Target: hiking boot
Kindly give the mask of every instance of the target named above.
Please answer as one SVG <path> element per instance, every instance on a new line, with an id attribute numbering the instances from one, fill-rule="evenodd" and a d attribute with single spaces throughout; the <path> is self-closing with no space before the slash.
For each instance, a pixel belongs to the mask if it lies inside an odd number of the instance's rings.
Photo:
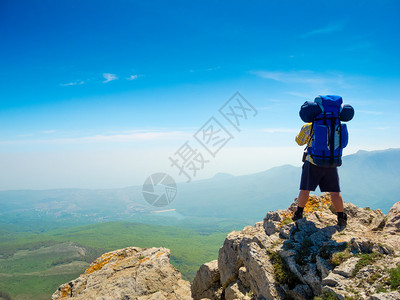
<path id="1" fill-rule="evenodd" d="M 296 221 L 303 218 L 303 216 L 301 212 L 297 211 L 296 210 L 292 218 L 293 221 Z"/>
<path id="2" fill-rule="evenodd" d="M 343 219 L 342 217 L 338 217 L 338 221 L 337 225 L 341 228 L 343 228 L 347 226 L 347 215 L 345 212 L 343 215 Z"/>

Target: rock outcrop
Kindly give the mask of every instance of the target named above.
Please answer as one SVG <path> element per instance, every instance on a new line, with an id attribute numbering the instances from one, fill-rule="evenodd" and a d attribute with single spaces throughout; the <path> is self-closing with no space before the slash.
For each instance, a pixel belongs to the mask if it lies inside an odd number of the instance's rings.
<path id="1" fill-rule="evenodd" d="M 348 226 L 341 232 L 336 225 L 336 215 L 328 194 L 324 194 L 318 197 L 312 195 L 305 209 L 305 217 L 295 223 L 290 219 L 297 205 L 296 201 L 287 209 L 268 213 L 263 221 L 246 227 L 241 231 L 234 231 L 229 234 L 219 252 L 218 260 L 201 266 L 193 282 L 191 291 L 194 299 L 332 299 L 400 299 L 400 289 L 391 287 L 390 270 L 397 267 L 400 275 L 400 240 L 399 236 L 400 224 L 400 202 L 396 203 L 386 217 L 380 210 L 372 210 L 368 208 L 360 208 L 350 203 L 345 203 L 345 211 L 349 216 Z"/>
<path id="2" fill-rule="evenodd" d="M 96 299 L 122 299 L 126 300 L 131 299 L 145 300 L 156 299 L 191 299 L 190 292 L 190 283 L 182 279 L 180 274 L 169 262 L 170 250 L 165 248 L 147 248 L 143 249 L 135 247 L 129 247 L 104 254 L 90 265 L 90 267 L 78 278 L 68 283 L 61 285 L 57 291 L 52 295 L 52 300 L 68 298 L 87 300 Z"/>

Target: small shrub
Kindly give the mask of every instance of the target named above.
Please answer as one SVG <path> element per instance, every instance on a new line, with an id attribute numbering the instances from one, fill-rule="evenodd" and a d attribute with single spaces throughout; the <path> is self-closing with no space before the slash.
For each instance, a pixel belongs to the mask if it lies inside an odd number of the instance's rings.
<path id="1" fill-rule="evenodd" d="M 269 251 L 268 254 L 270 258 L 274 268 L 274 273 L 276 282 L 279 284 L 288 284 L 289 288 L 292 289 L 296 286 L 299 280 L 298 279 L 290 270 L 286 263 L 280 256 L 277 252 Z"/>
<path id="2" fill-rule="evenodd" d="M 381 285 L 378 285 L 376 289 L 376 293 L 385 293 L 389 291 Z"/>
<path id="3" fill-rule="evenodd" d="M 395 268 L 390 269 L 390 278 L 389 280 L 391 289 L 395 290 L 396 289 L 400 286 L 400 265 L 399 265 Z"/>
<path id="4" fill-rule="evenodd" d="M 293 214 L 293 213 L 289 211 L 286 211 L 282 213 L 281 217 L 282 219 L 280 223 L 279 222 L 279 227 L 292 223 L 293 221 L 291 217 Z"/>
<path id="5" fill-rule="evenodd" d="M 376 260 L 382 256 L 382 254 L 373 252 L 374 253 L 369 253 L 358 255 L 359 257 L 360 255 L 360 259 L 357 263 L 353 272 L 352 276 L 354 277 L 359 271 L 359 270 L 368 265 L 369 265 L 373 264 Z"/>
<path id="6" fill-rule="evenodd" d="M 321 295 L 314 297 L 313 300 L 337 300 L 338 298 L 333 292 L 329 291 L 324 291 Z"/>
<path id="7" fill-rule="evenodd" d="M 374 272 L 370 277 L 369 277 L 367 281 L 368 283 L 372 284 L 378 280 L 382 275 L 379 271 Z"/>
<path id="8" fill-rule="evenodd" d="M 352 255 L 349 248 L 346 248 L 345 250 L 341 252 L 337 252 L 333 253 L 331 259 L 330 258 L 330 262 L 333 266 L 337 266 L 341 264 L 352 256 Z"/>
<path id="9" fill-rule="evenodd" d="M 300 249 L 299 249 L 295 259 L 296 261 L 299 265 L 303 265 L 305 262 L 304 263 L 304 258 L 308 257 L 311 253 L 310 253 L 311 248 L 313 245 L 313 243 L 309 237 L 307 237 L 302 241 L 301 245 Z"/>
<path id="10" fill-rule="evenodd" d="M 286 225 L 292 223 L 293 221 L 291 217 L 289 217 L 285 218 L 282 222 L 282 225 Z"/>
<path id="11" fill-rule="evenodd" d="M 350 246 L 349 243 L 342 242 L 344 243 L 339 243 L 335 245 L 325 245 L 320 248 L 319 255 L 322 258 L 327 260 L 331 258 L 332 257 L 332 253 L 342 252 L 346 249 L 351 247 Z"/>

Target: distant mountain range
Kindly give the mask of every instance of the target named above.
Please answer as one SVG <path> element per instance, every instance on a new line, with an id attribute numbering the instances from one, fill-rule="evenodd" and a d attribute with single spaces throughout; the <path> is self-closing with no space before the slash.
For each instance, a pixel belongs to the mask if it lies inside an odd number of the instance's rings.
<path id="1" fill-rule="evenodd" d="M 298 194 L 301 172 L 301 168 L 288 165 L 276 167 L 263 172 L 244 176 L 229 176 L 221 174 L 210 179 L 179 185 L 179 195 L 174 205 L 178 211 L 185 215 L 224 217 L 242 219 L 252 221 L 261 220 L 267 211 L 285 208 L 290 205 Z M 342 194 L 344 201 L 351 202 L 359 206 L 368 206 L 374 209 L 380 208 L 386 214 L 391 206 L 400 199 L 400 149 L 389 149 L 380 151 L 360 151 L 354 154 L 343 157 L 343 164 L 339 169 Z"/>
<path id="2" fill-rule="evenodd" d="M 46 224 L 64 224 L 77 225 L 116 220 L 130 220 L 156 223 L 159 215 L 162 221 L 162 216 L 184 217 L 186 224 L 192 218 L 219 218 L 235 220 L 251 224 L 263 218 L 268 211 L 288 207 L 298 193 L 301 168 L 289 165 L 285 165 L 250 175 L 234 176 L 227 174 L 218 174 L 210 179 L 178 184 L 178 193 L 176 199 L 164 209 L 174 209 L 174 211 L 153 213 L 162 209 L 151 206 L 143 199 L 140 186 L 117 189 L 68 189 L 0 191 L 0 224 L 26 224 L 39 221 L 45 229 Z M 400 149 L 390 149 L 379 151 L 362 151 L 343 157 L 343 165 L 339 169 L 343 199 L 359 206 L 368 206 L 374 209 L 380 208 L 385 214 L 395 202 L 399 201 L 400 189 Z"/>
<path id="3" fill-rule="evenodd" d="M 380 151 L 359 151 L 352 155 L 345 156 L 343 159 L 343 166 L 339 168 L 339 173 L 341 181 L 342 194 L 344 199 L 359 206 L 368 206 L 374 209 L 380 208 L 386 214 L 395 202 L 400 201 L 400 149 L 389 149 Z"/>

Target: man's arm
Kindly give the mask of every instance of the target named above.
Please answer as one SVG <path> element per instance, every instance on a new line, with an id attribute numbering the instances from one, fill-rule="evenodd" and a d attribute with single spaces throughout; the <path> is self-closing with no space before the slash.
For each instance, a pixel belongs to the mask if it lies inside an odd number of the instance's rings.
<path id="1" fill-rule="evenodd" d="M 297 144 L 301 146 L 309 143 L 309 141 L 311 137 L 310 132 L 311 134 L 312 124 L 313 123 L 307 123 L 303 125 L 299 133 L 296 137 L 295 140 Z"/>

